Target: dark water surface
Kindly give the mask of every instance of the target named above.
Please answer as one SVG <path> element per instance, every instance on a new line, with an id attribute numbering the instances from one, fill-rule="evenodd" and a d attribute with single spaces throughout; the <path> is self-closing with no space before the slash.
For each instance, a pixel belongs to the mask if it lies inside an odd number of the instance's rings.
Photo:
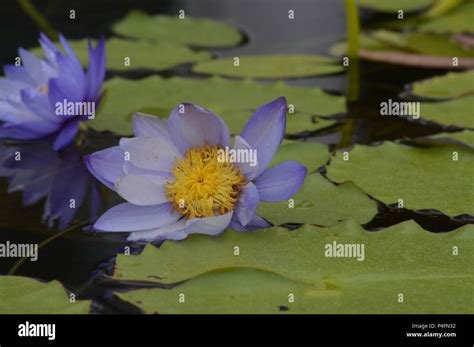
<path id="1" fill-rule="evenodd" d="M 134 0 L 76 1 L 56 1 L 34 2 L 50 21 L 54 28 L 69 38 L 111 36 L 110 27 L 113 22 L 123 17 L 132 9 L 140 9 L 150 13 L 178 14 L 179 9 L 185 9 L 187 15 L 194 17 L 208 17 L 232 22 L 240 28 L 247 38 L 239 47 L 213 50 L 216 55 L 229 56 L 260 53 L 313 53 L 326 54 L 333 43 L 345 37 L 345 14 L 342 0 L 212 0 L 138 1 Z M 348 114 L 338 116 L 339 122 L 334 126 L 317 132 L 304 134 L 307 140 L 331 144 L 332 149 L 349 147 L 355 144 L 375 144 L 380 141 L 401 139 L 429 135 L 447 130 L 435 125 L 416 122 L 393 117 L 380 117 L 379 103 L 388 99 L 398 99 L 410 82 L 446 72 L 440 71 L 360 62 L 359 99 L 348 104 Z M 76 228 L 41 248 L 38 262 L 25 262 L 15 274 L 48 280 L 58 279 L 69 289 L 86 298 L 93 298 L 95 312 L 138 312 L 135 308 L 112 297 L 108 283 L 96 281 L 100 276 L 111 272 L 115 254 L 124 250 L 126 235 L 98 235 L 82 230 L 82 226 Z M 36 190 L 53 191 L 54 182 L 64 182 L 71 186 L 83 184 L 86 192 L 82 206 L 73 220 L 73 224 L 83 222 L 86 226 L 96 205 L 102 202 L 102 211 L 121 200 L 108 191 L 104 202 L 93 196 L 93 184 L 86 179 L 78 179 L 66 168 L 81 166 L 81 155 L 117 144 L 118 138 L 112 134 L 91 133 L 78 149 L 76 154 L 50 159 L 68 163 L 51 172 L 51 162 L 41 159 L 56 154 L 40 153 L 37 146 L 31 147 L 32 156 L 41 155 L 40 159 L 31 163 L 35 171 Z M 6 179 L 0 179 L 0 242 L 40 243 L 58 232 L 58 226 L 48 229 L 47 223 L 41 223 L 44 206 L 44 199 L 27 208 L 23 208 L 23 192 L 8 193 Z M 1 65 L 13 62 L 19 46 L 29 48 L 37 45 L 38 29 L 28 16 L 24 14 L 15 1 L 1 1 L 0 6 L 0 29 L 2 34 Z M 435 232 L 449 231 L 474 220 L 469 217 L 455 220 L 431 212 L 427 214 L 395 209 L 380 205 L 380 213 L 364 227 L 369 230 L 375 230 L 413 218 L 426 229 Z M 315 78 L 289 80 L 290 85 L 319 86 L 334 94 L 347 94 L 346 74 L 340 74 Z M 160 74 L 166 77 L 177 74 L 197 78 L 189 72 L 189 66 L 184 65 Z M 16 259 L 1 259 L 0 274 L 7 274 Z M 126 73 L 128 78 L 140 78 L 153 72 Z M 362 17 L 366 22 L 374 19 L 374 13 L 363 11 Z M 294 9 L 296 20 L 288 21 L 287 14 L 289 9 Z M 70 20 L 68 16 L 70 9 L 76 9 L 76 20 Z M 142 246 L 133 244 L 132 251 L 139 252 Z M 19 169 L 10 163 L 5 165 L 11 170 Z M 123 289 L 131 288 L 124 284 Z"/>

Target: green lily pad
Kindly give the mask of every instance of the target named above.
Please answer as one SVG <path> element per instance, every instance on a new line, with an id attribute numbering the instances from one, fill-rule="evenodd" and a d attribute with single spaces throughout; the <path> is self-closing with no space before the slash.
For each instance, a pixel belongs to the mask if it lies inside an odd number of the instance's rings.
<path id="1" fill-rule="evenodd" d="M 318 173 L 314 173 L 307 176 L 303 185 L 299 192 L 292 198 L 294 205 L 290 206 L 289 202 L 269 203 L 261 202 L 256 213 L 275 225 L 287 223 L 308 223 L 325 226 L 332 225 L 340 221 L 352 218 L 361 224 L 369 222 L 376 214 L 378 210 L 376 202 L 363 193 L 360 189 L 350 182 L 336 186 Z"/>
<path id="2" fill-rule="evenodd" d="M 356 146 L 349 154 L 349 160 L 343 160 L 343 154 L 338 152 L 327 169 L 327 175 L 333 181 L 341 183 L 348 181 L 352 181 L 366 193 L 387 204 L 395 204 L 402 198 L 404 207 L 411 210 L 432 209 L 438 210 L 449 216 L 455 216 L 465 214 L 474 215 L 474 192 L 472 178 L 472 168 L 474 164 L 474 153 L 459 146 L 441 146 L 430 148 L 418 148 L 395 144 L 391 142 L 386 142 L 382 145 L 373 147 L 367 146 Z M 453 160 L 453 152 L 458 152 L 458 161 Z"/>
<path id="3" fill-rule="evenodd" d="M 474 23 L 473 21 L 474 5 L 473 1 L 466 1 L 447 13 L 440 16 L 436 17 L 421 25 L 417 29 L 421 31 L 440 33 L 459 33 L 463 32 L 474 33 Z"/>
<path id="4" fill-rule="evenodd" d="M 286 131 L 287 134 L 297 134 L 306 131 L 310 131 L 310 132 L 323 129 L 332 126 L 337 123 L 333 120 L 325 119 L 305 114 L 291 114 L 287 116 Z"/>
<path id="5" fill-rule="evenodd" d="M 187 47 L 170 42 L 157 42 L 135 41 L 113 38 L 106 41 L 106 65 L 108 70 L 128 70 L 141 69 L 164 70 L 183 63 L 190 63 L 211 59 L 210 53 L 202 51 L 198 52 L 194 51 Z M 67 41 L 76 54 L 83 65 L 87 66 L 89 62 L 88 49 L 88 40 L 81 40 L 77 41 Z M 38 47 L 31 51 L 39 56 L 43 56 L 42 49 Z M 97 44 L 94 40 L 93 45 Z"/>
<path id="6" fill-rule="evenodd" d="M 76 300 L 76 302 L 70 302 L 69 297 L 61 284 L 57 281 L 52 281 L 48 283 L 42 283 L 26 277 L 10 276 L 0 276 L 0 314 L 84 314 L 89 313 L 90 301 L 84 300 Z"/>
<path id="7" fill-rule="evenodd" d="M 148 244 L 140 255 L 118 255 L 113 278 L 131 281 L 144 281 L 171 284 L 177 283 L 211 271 L 240 267 L 253 268 L 273 272 L 299 282 L 317 284 L 324 282 L 336 285 L 342 282 L 372 281 L 381 282 L 420 276 L 430 276 L 439 277 L 451 275 L 469 275 L 474 277 L 468 266 L 474 259 L 474 225 L 467 225 L 449 233 L 435 234 L 424 230 L 413 221 L 407 221 L 376 232 L 366 232 L 356 221 L 349 220 L 329 227 L 317 227 L 306 224 L 298 229 L 291 231 L 281 227 L 275 227 L 244 233 L 228 229 L 221 237 L 193 234 L 183 241 L 166 241 L 158 248 Z M 354 257 L 326 257 L 326 244 L 339 243 L 364 244 L 364 259 L 359 261 Z M 457 258 L 453 258 L 452 249 L 456 244 L 460 250 Z M 239 255 L 234 254 L 237 245 Z"/>
<path id="8" fill-rule="evenodd" d="M 359 5 L 383 12 L 397 12 L 398 10 L 409 11 L 413 11 L 425 8 L 432 4 L 436 0 L 382 0 L 384 1 L 376 0 L 358 0 Z"/>
<path id="9" fill-rule="evenodd" d="M 474 282 L 471 277 L 462 277 L 401 279 L 390 283 L 375 283 L 371 281 L 339 287 L 330 285 L 313 285 L 296 282 L 273 273 L 254 269 L 238 268 L 208 273 L 184 283 L 170 290 L 158 289 L 146 289 L 116 294 L 121 298 L 141 308 L 145 313 L 178 314 L 329 314 L 378 313 L 382 314 L 397 313 L 473 313 L 473 307 L 465 304 L 470 298 L 469 288 Z M 395 300 L 401 292 L 407 302 L 399 303 Z M 184 295 L 184 303 L 179 301 Z M 446 298 L 440 302 L 439 297 Z"/>
<path id="10" fill-rule="evenodd" d="M 129 37 L 177 43 L 189 45 L 217 47 L 220 46 L 231 46 L 239 44 L 242 39 L 240 32 L 230 24 L 209 19 L 200 19 L 192 18 L 187 16 L 183 19 L 178 18 L 178 14 L 174 17 L 170 16 L 160 15 L 151 16 L 139 11 L 132 11 L 123 19 L 113 25 L 112 30 L 117 34 Z"/>
<path id="11" fill-rule="evenodd" d="M 460 43 L 452 40 L 448 35 L 440 35 L 421 33 L 411 33 L 405 35 L 405 48 L 416 53 L 433 56 L 456 57 L 474 57 L 474 49 L 470 49 L 465 47 Z"/>
<path id="12" fill-rule="evenodd" d="M 264 79 L 275 78 L 292 78 L 305 77 L 337 73 L 343 71 L 343 65 L 337 62 L 334 58 L 316 55 L 258 55 L 256 56 L 243 56 L 239 57 L 239 65 L 235 66 L 234 57 L 218 59 L 200 63 L 193 66 L 193 72 L 205 74 L 218 75 L 231 77 L 254 78 L 260 78 Z"/>
<path id="13" fill-rule="evenodd" d="M 464 97 L 444 102 L 431 102 L 421 103 L 420 107 L 421 119 L 432 121 L 445 125 L 452 125 L 461 127 L 474 128 L 474 95 L 470 95 Z"/>
<path id="14" fill-rule="evenodd" d="M 271 167 L 287 160 L 296 160 L 303 164 L 308 170 L 308 172 L 312 172 L 325 165 L 330 157 L 328 150 L 327 145 L 309 142 L 296 141 L 288 140 L 284 140 L 275 155 L 269 167 Z"/>
<path id="15" fill-rule="evenodd" d="M 461 43 L 454 41 L 447 35 L 442 35 L 422 33 L 399 33 L 394 31 L 384 30 L 376 30 L 368 34 L 361 36 L 360 45 L 362 49 L 370 51 L 381 51 L 385 52 L 390 51 L 399 51 L 409 53 L 415 53 L 429 56 L 446 57 L 474 57 L 474 49 L 465 48 Z M 347 49 L 347 44 L 344 42 L 335 44 L 331 50 L 332 54 L 341 55 L 345 54 Z"/>
<path id="16" fill-rule="evenodd" d="M 335 120 L 329 120 L 310 115 L 311 114 L 287 114 L 286 134 L 296 134 L 307 131 L 316 131 L 336 124 Z M 220 110 L 215 108 L 211 110 L 223 119 L 226 123 L 229 129 L 230 133 L 236 135 L 240 134 L 250 117 L 254 112 L 254 110 L 241 110 L 237 109 L 225 110 Z"/>
<path id="17" fill-rule="evenodd" d="M 382 42 L 371 36 L 366 34 L 360 34 L 359 39 L 359 44 L 362 49 L 373 51 L 388 51 L 393 50 L 393 46 L 389 44 Z M 343 42 L 338 42 L 332 45 L 330 49 L 330 54 L 337 56 L 342 56 L 346 54 L 348 45 L 346 41 L 341 41 Z"/>
<path id="18" fill-rule="evenodd" d="M 107 91 L 107 99 L 95 119 L 86 123 L 94 129 L 100 131 L 107 130 L 124 135 L 131 135 L 131 117 L 136 112 L 143 112 L 167 117 L 173 108 L 183 102 L 192 102 L 217 113 L 221 110 L 234 110 L 227 116 L 224 112 L 222 117 L 227 117 L 241 110 L 244 117 L 249 117 L 255 109 L 280 96 L 285 96 L 290 104 L 294 105 L 294 112 L 315 115 L 330 115 L 346 111 L 344 97 L 329 95 L 318 88 L 298 87 L 290 86 L 280 81 L 269 84 L 258 83 L 250 80 L 235 81 L 214 77 L 206 79 L 189 79 L 178 77 L 167 79 L 157 76 L 153 76 L 140 80 L 131 80 L 116 78 L 106 81 L 104 87 Z M 238 121 L 237 128 L 245 123 L 243 119 Z"/>
<path id="19" fill-rule="evenodd" d="M 468 130 L 464 130 L 464 131 L 452 133 L 444 133 L 433 136 L 430 138 L 437 139 L 446 138 L 453 139 L 460 142 L 470 146 L 470 147 L 474 148 L 474 131 Z"/>
<path id="20" fill-rule="evenodd" d="M 414 83 L 412 89 L 412 93 L 417 96 L 432 98 L 445 99 L 457 98 L 458 97 L 474 93 L 474 70 L 463 72 L 452 72 L 445 75 L 435 77 Z"/>
<path id="21" fill-rule="evenodd" d="M 466 305 L 471 296 L 470 284 L 474 282 L 474 275 L 469 270 L 474 258 L 474 226 L 467 225 L 453 232 L 442 234 L 428 233 L 411 220 L 377 232 L 367 232 L 355 221 L 348 221 L 326 228 L 319 228 L 307 225 L 293 231 L 275 227 L 250 233 L 241 233 L 227 230 L 223 236 L 217 238 L 201 235 L 192 235 L 189 239 L 180 242 L 166 241 L 159 249 L 149 244 L 140 256 L 119 255 L 114 275 L 116 279 L 172 283 L 188 280 L 172 289 L 152 289 L 140 290 L 118 295 L 123 299 L 131 302 L 150 313 L 277 313 L 282 305 L 295 313 L 388 313 L 409 312 L 413 313 L 474 312 L 474 304 Z M 334 243 L 364 246 L 364 255 L 354 252 L 354 257 L 328 257 L 328 248 L 334 247 Z M 288 302 L 289 294 L 294 294 L 294 303 Z M 179 294 L 184 294 L 184 303 L 179 303 Z M 399 294 L 403 294 L 403 303 L 398 302 Z M 439 300 L 440 295 L 449 302 Z"/>

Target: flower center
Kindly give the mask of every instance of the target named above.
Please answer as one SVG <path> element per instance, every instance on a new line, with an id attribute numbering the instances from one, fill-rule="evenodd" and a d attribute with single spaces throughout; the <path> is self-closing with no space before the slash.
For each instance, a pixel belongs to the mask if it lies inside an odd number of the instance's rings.
<path id="1" fill-rule="evenodd" d="M 245 177 L 241 174 L 240 169 L 232 163 L 218 160 L 218 146 L 211 146 L 207 145 L 202 147 L 189 149 L 186 153 L 183 159 L 178 160 L 173 167 L 172 172 L 174 179 L 166 184 L 165 188 L 168 199 L 173 205 L 173 207 L 189 219 L 196 218 L 210 217 L 224 214 L 233 210 L 240 193 L 241 186 L 246 183 Z"/>

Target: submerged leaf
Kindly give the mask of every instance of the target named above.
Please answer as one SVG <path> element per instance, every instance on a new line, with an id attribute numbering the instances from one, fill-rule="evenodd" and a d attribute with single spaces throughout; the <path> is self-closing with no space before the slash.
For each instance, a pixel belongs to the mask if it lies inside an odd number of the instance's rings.
<path id="1" fill-rule="evenodd" d="M 200 46 L 210 46 L 212 47 L 237 45 L 242 39 L 240 32 L 230 24 L 209 19 L 200 19 L 188 17 L 181 19 L 177 17 L 161 15 L 156 15 L 152 16 L 139 11 L 132 11 L 123 19 L 113 25 L 112 30 L 118 34 L 129 37 L 147 39 Z"/>
<path id="2" fill-rule="evenodd" d="M 387 204 L 398 203 L 401 198 L 404 207 L 411 210 L 434 209 L 440 211 L 449 216 L 456 216 L 464 214 L 474 215 L 474 190 L 472 178 L 472 169 L 474 165 L 474 153 L 461 147 L 445 146 L 429 148 L 419 148 L 395 144 L 391 142 L 386 142 L 382 145 L 373 147 L 357 145 L 349 154 L 349 159 L 344 161 L 342 153 L 337 153 L 327 169 L 327 174 L 330 179 L 339 183 L 351 181 L 371 196 Z M 458 159 L 454 160 L 453 151 L 458 152 Z"/>
<path id="3" fill-rule="evenodd" d="M 90 301 L 83 300 L 70 302 L 69 298 L 63 287 L 58 281 L 54 281 L 47 283 L 42 283 L 26 277 L 8 276 L 0 276 L 0 314 L 84 314 L 88 313 L 90 305 Z"/>
<path id="4" fill-rule="evenodd" d="M 234 57 L 207 61 L 193 66 L 193 71 L 197 73 L 234 77 L 253 78 L 292 78 L 305 77 L 337 73 L 343 70 L 342 64 L 337 62 L 334 58 L 316 55 L 258 55 L 254 56 L 243 56 L 239 57 L 239 63 L 236 67 Z"/>

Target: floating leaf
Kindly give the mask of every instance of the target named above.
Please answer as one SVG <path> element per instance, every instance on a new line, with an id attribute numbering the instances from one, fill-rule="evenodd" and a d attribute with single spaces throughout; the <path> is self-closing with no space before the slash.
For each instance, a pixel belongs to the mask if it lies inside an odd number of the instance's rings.
<path id="1" fill-rule="evenodd" d="M 217 113 L 221 110 L 227 110 L 232 109 L 234 114 L 241 109 L 243 117 L 249 117 L 256 108 L 280 96 L 285 96 L 290 104 L 294 106 L 295 113 L 305 113 L 315 115 L 329 115 L 344 112 L 345 108 L 344 97 L 329 95 L 318 88 L 298 87 L 290 86 L 282 82 L 277 82 L 269 84 L 258 83 L 251 80 L 235 81 L 214 77 L 206 79 L 189 79 L 177 77 L 165 79 L 155 75 L 138 81 L 119 78 L 114 78 L 104 83 L 107 90 L 107 100 L 103 107 L 94 120 L 87 122 L 91 127 L 99 131 L 106 130 L 125 135 L 131 134 L 131 118 L 134 112 L 141 112 L 164 116 L 168 116 L 172 109 L 183 102 L 192 102 Z M 239 124 L 243 125 L 243 120 L 239 120 Z"/>
<path id="2" fill-rule="evenodd" d="M 90 301 L 83 300 L 70 302 L 69 297 L 61 284 L 57 281 L 52 281 L 48 283 L 42 283 L 32 279 L 24 277 L 10 276 L 0 276 L 0 314 L 85 314 L 89 312 Z"/>
<path id="3" fill-rule="evenodd" d="M 473 21 L 474 5 L 473 1 L 467 1 L 449 12 L 441 16 L 434 18 L 418 27 L 418 30 L 437 33 L 458 33 L 465 32 L 474 33 L 474 23 Z"/>
<path id="4" fill-rule="evenodd" d="M 350 220 L 328 227 L 317 227 L 305 225 L 293 231 L 280 227 L 275 227 L 244 233 L 228 229 L 221 237 L 194 234 L 183 241 L 166 241 L 158 248 L 148 244 L 140 255 L 118 255 L 113 277 L 117 279 L 145 281 L 170 284 L 193 278 L 206 272 L 228 268 L 248 267 L 270 271 L 300 282 L 317 284 L 321 282 L 336 284 L 341 280 L 357 280 L 384 281 L 397 278 L 447 274 L 474 276 L 467 266 L 474 258 L 474 225 L 467 225 L 452 232 L 441 234 L 435 234 L 424 230 L 413 221 L 407 221 L 377 232 L 367 232 L 356 221 Z M 338 243 L 364 244 L 365 260 L 358 261 L 355 257 L 326 257 L 325 252 L 328 243 L 332 244 L 334 240 Z M 463 251 L 453 260 L 452 247 L 457 244 Z M 239 255 L 235 255 L 235 246 L 239 247 Z"/>
<path id="5" fill-rule="evenodd" d="M 282 144 L 279 148 L 270 165 L 273 166 L 288 160 L 297 160 L 305 166 L 308 170 L 308 172 L 314 171 L 320 167 L 324 166 L 329 159 L 330 156 L 326 145 L 315 143 L 298 141 L 284 140 Z"/>
<path id="6" fill-rule="evenodd" d="M 295 134 L 307 131 L 315 131 L 334 125 L 336 121 L 316 117 L 308 114 L 287 114 L 286 134 Z M 240 134 L 251 115 L 254 113 L 254 110 L 241 110 L 237 109 L 225 110 L 220 110 L 215 108 L 211 110 L 224 120 L 229 128 L 230 133 L 236 135 Z"/>
<path id="7" fill-rule="evenodd" d="M 106 65 L 108 70 L 125 70 L 144 69 L 163 70 L 171 68 L 179 64 L 186 63 L 196 62 L 210 59 L 211 55 L 207 52 L 195 52 L 187 47 L 170 42 L 157 42 L 135 41 L 113 38 L 106 41 L 106 53 L 107 60 Z M 76 54 L 83 65 L 87 66 L 89 61 L 87 40 L 82 40 L 78 41 L 67 41 Z M 40 56 L 43 55 L 41 48 L 35 48 L 32 52 Z"/>
<path id="8" fill-rule="evenodd" d="M 376 0 L 358 0 L 359 5 L 377 10 L 383 12 L 393 12 L 397 13 L 399 10 L 408 11 L 413 11 L 425 8 L 432 4 L 436 0 L 382 0 L 384 1 Z"/>
<path id="9" fill-rule="evenodd" d="M 315 76 L 320 75 L 337 73 L 343 70 L 342 64 L 338 63 L 334 58 L 317 55 L 258 55 L 256 56 L 243 56 L 239 57 L 239 65 L 235 66 L 235 58 L 233 57 L 207 61 L 193 66 L 193 71 L 199 73 L 232 77 L 255 78 L 260 78 L 264 79 L 271 78 L 291 78 Z"/>
<path id="10" fill-rule="evenodd" d="M 430 148 L 418 148 L 395 144 L 391 142 L 386 142 L 382 145 L 373 147 L 357 145 L 349 154 L 349 160 L 343 160 L 343 154 L 338 152 L 327 169 L 327 174 L 330 179 L 339 183 L 351 181 L 371 196 L 387 204 L 395 204 L 402 198 L 404 207 L 411 210 L 436 209 L 450 216 L 465 214 L 474 215 L 474 192 L 472 178 L 472 169 L 474 165 L 474 153 L 461 147 L 446 146 Z M 459 152 L 458 160 L 453 160 L 453 151 Z"/>
<path id="11" fill-rule="evenodd" d="M 460 43 L 451 39 L 451 37 L 444 35 L 438 35 L 419 33 L 411 33 L 405 35 L 405 48 L 415 52 L 435 56 L 443 56 L 452 58 L 453 56 L 460 57 L 474 57 L 474 50 L 465 47 Z"/>
<path id="12" fill-rule="evenodd" d="M 318 173 L 314 173 L 307 176 L 303 185 L 299 192 L 292 198 L 294 205 L 290 206 L 288 201 L 277 203 L 269 203 L 261 202 L 258 208 L 257 213 L 275 225 L 287 223 L 309 223 L 326 226 L 334 224 L 340 221 L 352 218 L 361 224 L 369 222 L 377 213 L 377 204 L 366 195 L 357 187 L 353 184 L 349 182 L 336 186 Z"/>
<path id="13" fill-rule="evenodd" d="M 361 34 L 359 38 L 359 44 L 361 48 L 372 51 L 388 51 L 393 50 L 393 46 L 389 44 L 382 42 L 371 36 L 365 34 Z M 332 45 L 330 49 L 330 52 L 332 55 L 341 56 L 345 55 L 347 52 L 347 46 L 348 48 L 347 42 L 343 41 L 344 42 L 338 42 Z"/>
<path id="14" fill-rule="evenodd" d="M 468 130 L 458 132 L 442 133 L 426 137 L 411 139 L 414 143 L 426 144 L 430 146 L 437 145 L 458 145 L 471 150 L 474 150 L 474 131 Z"/>
<path id="15" fill-rule="evenodd" d="M 380 313 L 384 314 L 395 313 L 473 313 L 473 307 L 465 304 L 471 300 L 469 289 L 474 282 L 470 277 L 461 277 L 433 278 L 425 277 L 412 279 L 408 278 L 381 284 L 374 280 L 340 287 L 331 285 L 311 285 L 293 281 L 273 273 L 254 269 L 239 268 L 209 273 L 191 280 L 170 290 L 158 289 L 146 289 L 116 294 L 121 298 L 141 308 L 145 313 L 178 314 L 302 314 L 329 314 Z M 406 302 L 401 304 L 396 301 L 397 295 L 402 291 Z M 180 304 L 179 299 L 184 295 L 185 302 Z"/>
<path id="16" fill-rule="evenodd" d="M 421 119 L 432 121 L 445 125 L 452 125 L 461 127 L 474 128 L 474 95 L 472 95 L 444 102 L 431 102 L 421 103 L 420 107 Z"/>
<path id="17" fill-rule="evenodd" d="M 209 19 L 199 19 L 187 17 L 182 19 L 175 17 L 160 15 L 151 16 L 139 11 L 132 11 L 128 16 L 113 25 L 112 30 L 116 33 L 127 37 L 142 38 L 190 45 L 218 47 L 219 46 L 231 46 L 236 45 L 241 42 L 242 37 L 239 31 L 230 24 Z"/>
<path id="18" fill-rule="evenodd" d="M 433 136 L 431 137 L 435 139 L 446 138 L 448 138 L 453 139 L 460 142 L 468 145 L 474 148 L 474 131 L 468 130 L 464 130 L 464 131 L 452 133 L 444 133 Z"/>
<path id="19" fill-rule="evenodd" d="M 430 98 L 445 99 L 455 98 L 474 93 L 474 70 L 470 71 L 462 72 L 452 72 L 445 75 L 435 77 L 414 83 L 412 89 L 412 93 L 418 96 Z"/>
<path id="20" fill-rule="evenodd" d="M 469 270 L 474 258 L 474 226 L 468 225 L 450 233 L 434 234 L 423 230 L 414 221 L 408 221 L 377 232 L 368 232 L 352 220 L 327 228 L 318 228 L 307 225 L 293 231 L 276 227 L 249 233 L 226 231 L 224 235 L 217 238 L 201 235 L 192 235 L 189 239 L 179 242 L 167 241 L 158 249 L 149 244 L 139 256 L 118 255 L 114 277 L 118 279 L 148 281 L 164 283 L 176 283 L 190 279 L 171 290 L 159 289 L 138 290 L 118 295 L 150 313 L 255 313 L 278 312 L 281 306 L 288 307 L 291 313 L 343 313 L 408 312 L 413 313 L 474 312 L 474 305 L 466 305 L 471 296 L 470 286 L 474 281 L 474 275 Z M 334 247 L 334 243 L 341 245 L 348 244 L 364 248 L 364 258 L 353 249 L 353 257 L 328 257 L 328 249 Z M 404 293 L 404 304 L 398 302 L 398 293 Z M 179 304 L 179 294 L 185 294 L 185 304 Z M 294 293 L 294 303 L 288 302 L 290 293 Z M 458 250 L 457 256 L 452 253 L 454 245 Z M 235 246 L 239 248 L 239 255 L 235 255 Z"/>
<path id="21" fill-rule="evenodd" d="M 375 52 L 394 53 L 398 51 L 400 53 L 417 53 L 434 57 L 449 57 L 449 63 L 453 69 L 452 56 L 461 57 L 474 57 L 474 49 L 465 48 L 461 43 L 452 40 L 450 36 L 444 35 L 429 34 L 423 33 L 399 33 L 394 31 L 382 30 L 376 30 L 368 34 L 361 36 L 360 45 L 363 51 Z M 331 49 L 332 54 L 342 55 L 346 53 L 348 45 L 344 42 L 335 44 Z"/>

